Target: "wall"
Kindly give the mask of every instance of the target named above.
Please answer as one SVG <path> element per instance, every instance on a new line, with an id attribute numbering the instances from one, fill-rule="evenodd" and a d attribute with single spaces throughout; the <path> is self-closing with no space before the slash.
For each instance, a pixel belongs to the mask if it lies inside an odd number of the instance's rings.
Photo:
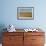
<path id="1" fill-rule="evenodd" d="M 46 20 L 45 22 L 46 18 L 46 4 L 45 6 L 46 2 L 45 0 L 44 1 L 42 0 L 38 1 L 40 0 L 1 0 L 1 11 L 0 20 L 0 24 L 4 24 L 6 26 L 10 24 L 16 25 L 14 26 L 17 28 L 23 28 L 36 27 L 40 27 L 38 26 L 43 27 L 44 30 L 46 27 L 45 23 L 46 25 Z M 34 20 L 17 20 L 17 7 L 34 7 Z"/>

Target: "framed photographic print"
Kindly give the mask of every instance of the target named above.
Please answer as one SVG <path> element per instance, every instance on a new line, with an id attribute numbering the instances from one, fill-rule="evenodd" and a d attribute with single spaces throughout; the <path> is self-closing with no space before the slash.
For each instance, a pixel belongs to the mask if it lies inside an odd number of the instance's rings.
<path id="1" fill-rule="evenodd" d="M 20 20 L 30 20 L 34 19 L 34 7 L 17 7 L 17 19 Z"/>

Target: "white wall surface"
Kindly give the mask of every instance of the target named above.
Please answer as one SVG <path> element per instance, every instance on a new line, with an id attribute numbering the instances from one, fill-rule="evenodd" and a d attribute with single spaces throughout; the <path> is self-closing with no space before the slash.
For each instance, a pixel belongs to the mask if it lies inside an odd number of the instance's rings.
<path id="1" fill-rule="evenodd" d="M 2 0 L 0 1 L 1 3 L 1 11 L 0 20 L 0 24 L 4 24 L 6 26 L 10 24 L 12 24 L 17 28 L 27 28 L 31 27 L 29 28 L 34 27 L 39 27 L 43 29 L 45 32 L 46 30 L 46 0 Z M 17 20 L 17 7 L 34 7 L 34 20 Z"/>

